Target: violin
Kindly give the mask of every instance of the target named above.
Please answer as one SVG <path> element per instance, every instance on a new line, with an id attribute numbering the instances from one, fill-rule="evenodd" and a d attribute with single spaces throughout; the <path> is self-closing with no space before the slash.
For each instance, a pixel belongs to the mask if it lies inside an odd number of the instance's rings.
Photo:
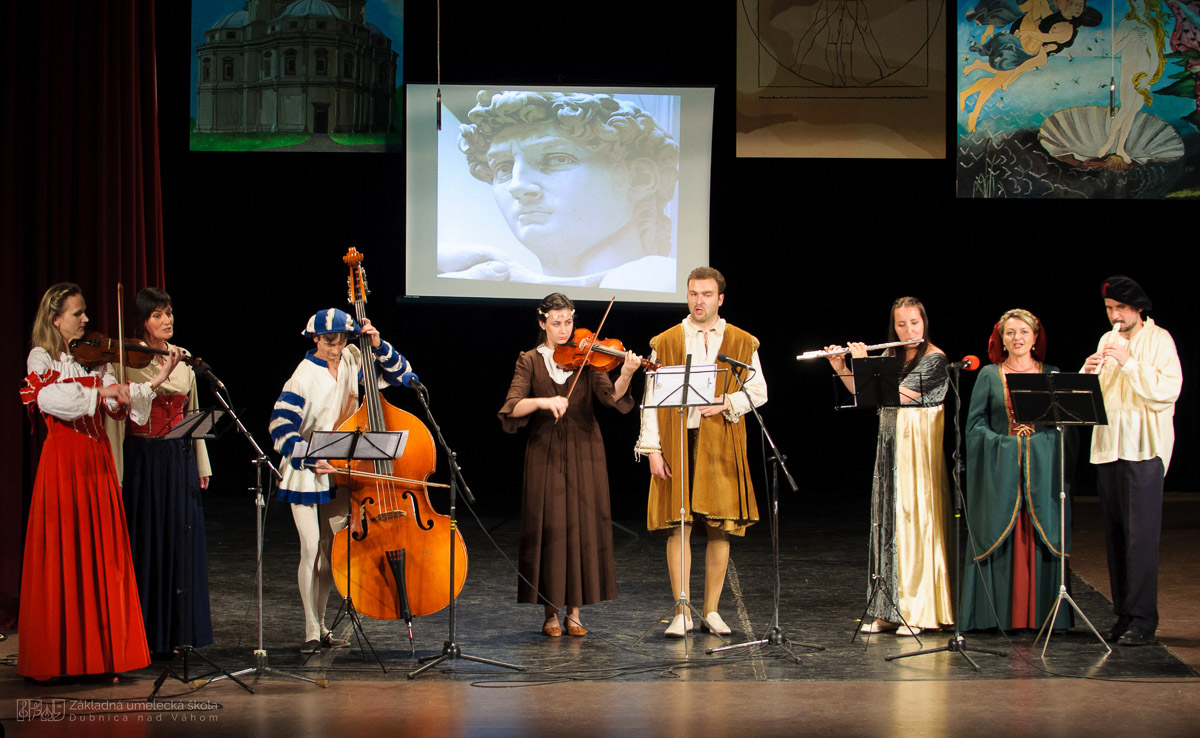
<path id="1" fill-rule="evenodd" d="M 97 331 L 86 334 L 83 338 L 71 340 L 68 347 L 72 355 L 79 364 L 88 368 L 95 368 L 107 364 L 120 362 L 121 358 L 121 341 L 108 337 Z M 124 341 L 124 366 L 140 369 L 149 365 L 155 355 L 168 355 L 169 351 L 150 347 L 140 340 L 136 342 Z M 203 361 L 197 357 L 181 354 L 180 361 L 194 367 L 202 365 Z"/>
<path id="2" fill-rule="evenodd" d="M 559 367 L 565 370 L 576 370 L 581 368 L 585 362 L 596 370 L 606 372 L 612 371 L 622 364 L 626 355 L 626 350 L 620 340 L 614 338 L 597 340 L 592 332 L 585 328 L 579 328 L 574 331 L 572 338 L 554 349 L 553 359 Z M 648 371 L 657 371 L 662 365 L 643 359 L 640 366 Z"/>

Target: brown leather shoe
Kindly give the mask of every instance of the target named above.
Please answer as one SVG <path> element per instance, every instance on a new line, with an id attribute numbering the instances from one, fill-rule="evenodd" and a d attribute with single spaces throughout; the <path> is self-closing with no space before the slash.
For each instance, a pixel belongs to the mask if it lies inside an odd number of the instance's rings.
<path id="1" fill-rule="evenodd" d="M 542 632 L 543 635 L 554 638 L 561 637 L 562 633 L 562 629 L 556 620 L 554 623 L 548 622 L 543 625 Z"/>
<path id="2" fill-rule="evenodd" d="M 566 622 L 566 630 L 568 635 L 578 637 L 587 635 L 588 630 L 580 624 L 576 623 L 574 620 L 568 619 Z"/>

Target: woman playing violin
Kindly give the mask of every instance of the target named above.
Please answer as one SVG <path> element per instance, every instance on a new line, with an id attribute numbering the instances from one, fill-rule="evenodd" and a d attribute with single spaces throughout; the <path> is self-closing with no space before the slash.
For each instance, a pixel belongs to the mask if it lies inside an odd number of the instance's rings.
<path id="1" fill-rule="evenodd" d="M 543 604 L 546 617 L 541 631 L 548 637 L 560 637 L 559 607 L 566 607 L 565 622 L 568 635 L 581 636 L 587 633 L 580 620 L 580 607 L 617 597 L 607 472 L 603 441 L 593 413 L 596 401 L 627 414 L 636 404 L 628 389 L 631 377 L 641 365 L 641 358 L 627 351 L 617 381 L 588 365 L 577 370 L 560 368 L 553 360 L 554 349 L 570 340 L 574 326 L 574 304 L 565 296 L 556 292 L 544 298 L 538 308 L 539 344 L 519 357 L 505 403 L 498 413 L 504 430 L 512 434 L 527 424 L 531 427 L 526 452 L 521 517 L 519 602 Z M 576 371 L 581 373 L 575 392 L 570 392 Z"/>
<path id="2" fill-rule="evenodd" d="M 88 321 L 84 299 L 78 284 L 61 283 L 50 287 L 42 298 L 35 320 L 22 399 L 31 413 L 36 406 L 48 427 L 34 484 L 24 554 L 20 612 L 19 674 L 40 680 L 65 675 L 110 674 L 145 667 L 150 661 L 142 620 L 119 485 L 110 443 L 103 427 L 103 416 L 146 423 L 154 394 L 150 386 L 163 383 L 178 363 L 178 352 L 173 352 L 147 383 L 118 384 L 108 367 L 85 369 L 68 352 L 69 341 L 82 337 Z"/>
<path id="3" fill-rule="evenodd" d="M 196 377 L 191 367 L 181 361 L 163 382 L 153 381 L 159 370 L 169 359 L 169 355 L 155 355 L 144 369 L 126 369 L 131 381 L 150 383 L 155 392 L 149 419 L 143 424 L 128 420 L 124 445 L 123 498 L 147 639 L 152 653 L 170 653 L 174 646 L 186 644 L 198 647 L 213 643 L 209 604 L 204 516 L 201 491 L 207 489 L 211 473 L 204 441 L 166 440 L 159 439 L 182 420 L 186 412 L 198 408 Z M 170 343 L 174 336 L 174 314 L 170 296 L 163 290 L 147 286 L 135 298 L 141 340 L 150 347 L 166 352 L 183 351 Z"/>

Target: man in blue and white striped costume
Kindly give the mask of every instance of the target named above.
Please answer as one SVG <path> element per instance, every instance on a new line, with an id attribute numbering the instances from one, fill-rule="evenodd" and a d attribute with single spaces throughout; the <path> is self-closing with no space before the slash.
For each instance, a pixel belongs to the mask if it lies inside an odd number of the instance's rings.
<path id="1" fill-rule="evenodd" d="M 270 418 L 270 431 L 274 447 L 283 457 L 279 499 L 290 503 L 301 546 L 298 582 L 306 620 L 302 653 L 314 653 L 321 648 L 348 647 L 349 641 L 337 638 L 324 626 L 324 615 L 332 584 L 330 549 L 333 535 L 346 526 L 345 506 L 333 503 L 329 476 L 335 469 L 323 459 L 308 467 L 292 455 L 300 441 L 307 443 L 313 431 L 335 430 L 358 409 L 363 357 L 358 347 L 349 344 L 350 338 L 368 335 L 378 370 L 380 387 L 399 385 L 412 367 L 390 344 L 382 340 L 377 329 L 365 318 L 360 327 L 350 315 L 336 308 L 318 312 L 310 318 L 302 335 L 312 337 L 316 347 L 308 352 L 284 386 Z"/>

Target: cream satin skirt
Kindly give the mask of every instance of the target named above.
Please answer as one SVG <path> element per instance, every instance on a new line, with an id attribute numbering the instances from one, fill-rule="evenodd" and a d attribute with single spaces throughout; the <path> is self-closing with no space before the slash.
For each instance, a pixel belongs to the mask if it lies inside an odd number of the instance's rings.
<path id="1" fill-rule="evenodd" d="M 934 628 L 954 622 L 950 576 L 947 564 L 947 537 L 950 503 L 943 443 L 944 412 L 942 406 L 923 408 L 901 408 L 897 413 L 895 436 L 895 507 L 894 534 L 896 561 L 897 605 L 911 627 Z"/>

